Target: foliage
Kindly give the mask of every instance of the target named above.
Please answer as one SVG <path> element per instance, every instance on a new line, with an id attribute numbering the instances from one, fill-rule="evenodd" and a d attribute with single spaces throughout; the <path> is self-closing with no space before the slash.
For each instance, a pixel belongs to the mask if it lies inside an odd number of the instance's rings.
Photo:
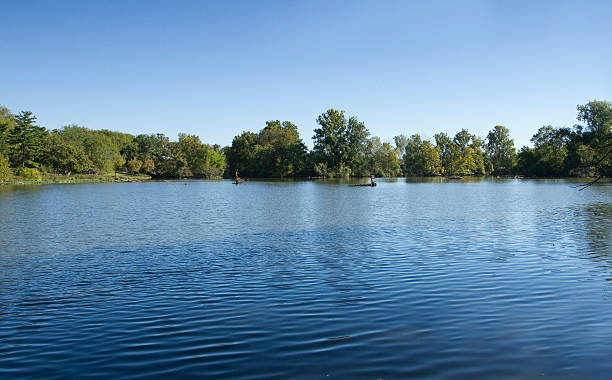
<path id="1" fill-rule="evenodd" d="M 91 170 L 93 164 L 80 145 L 77 145 L 61 137 L 57 131 L 54 131 L 46 137 L 43 158 L 43 162 L 50 172 L 69 173 L 84 173 Z"/>
<path id="2" fill-rule="evenodd" d="M 1 152 L 0 155 L 0 181 L 4 181 L 10 178 L 11 176 L 11 170 L 9 166 L 9 161 Z"/>
<path id="3" fill-rule="evenodd" d="M 438 148 L 433 146 L 430 141 L 424 140 L 421 139 L 420 135 L 415 134 L 406 141 L 403 158 L 404 172 L 406 176 L 433 176 L 442 175 L 444 171 Z"/>
<path id="4" fill-rule="evenodd" d="M 417 134 L 408 137 L 404 135 L 395 136 L 392 142 L 384 142 L 376 136 L 371 137 L 364 123 L 335 109 L 329 109 L 318 116 L 313 138 L 314 148 L 309 152 L 299 135 L 297 126 L 289 121 L 272 120 L 265 123 L 265 127 L 256 133 L 248 131 L 234 137 L 231 146 L 223 148 L 203 143 L 198 136 L 180 133 L 176 142 L 161 134 L 143 134 L 135 136 L 106 129 L 96 131 L 72 124 L 50 132 L 36 124 L 36 118 L 29 110 L 14 114 L 4 107 L 0 107 L 0 178 L 11 177 L 11 172 L 37 181 L 46 172 L 67 177 L 71 175 L 104 177 L 112 174 L 115 179 L 118 173 L 145 174 L 159 178 L 216 178 L 222 175 L 233 176 L 237 169 L 242 177 L 353 176 L 397 176 L 480 175 L 488 174 L 505 175 L 513 173 L 530 176 L 612 176 L 612 106 L 610 102 L 595 100 L 577 107 L 579 123 L 571 128 L 546 125 L 538 129 L 531 140 L 533 147 L 522 147 L 517 155 L 508 128 L 498 125 L 489 132 L 485 140 L 462 129 L 452 137 L 445 133 L 434 135 L 435 142 L 424 140 Z"/>
<path id="5" fill-rule="evenodd" d="M 492 167 L 492 174 L 510 174 L 514 166 L 516 153 L 514 147 L 514 142 L 510 137 L 510 132 L 508 128 L 498 125 L 491 130 L 487 136 L 487 151 Z"/>
<path id="6" fill-rule="evenodd" d="M 470 134 L 467 130 L 463 129 L 457 133 L 452 140 L 447 134 L 443 133 L 435 134 L 436 148 L 439 153 L 442 166 L 446 175 L 482 175 L 486 173 L 485 168 L 485 158 L 483 150 L 483 143 L 481 139 L 474 135 Z"/>
<path id="7" fill-rule="evenodd" d="M 577 119 L 586 123 L 587 132 L 583 133 L 583 142 L 592 148 L 592 161 L 587 165 L 594 169 L 600 175 L 612 175 L 612 103 L 605 101 L 598 101 L 594 100 L 584 105 L 579 105 Z M 582 149 L 583 154 L 586 149 Z"/>
<path id="8" fill-rule="evenodd" d="M 7 108 L 0 106 L 0 153 L 6 157 L 8 156 L 11 150 L 12 146 L 11 138 L 15 125 L 14 115 L 11 114 Z"/>
<path id="9" fill-rule="evenodd" d="M 367 173 L 373 174 L 379 177 L 393 177 L 401 175 L 402 171 L 400 165 L 400 159 L 397 155 L 395 149 L 387 142 L 381 143 L 379 137 L 374 137 L 372 140 L 372 151 L 370 164 L 366 173 L 362 172 L 360 173 L 362 176 Z"/>
<path id="10" fill-rule="evenodd" d="M 42 174 L 39 170 L 35 168 L 22 167 L 17 170 L 17 175 L 26 179 L 36 181 L 41 181 L 42 179 Z"/>
<path id="11" fill-rule="evenodd" d="M 9 155 L 9 159 L 14 167 L 36 167 L 43 153 L 43 140 L 47 133 L 46 129 L 35 125 L 36 117 L 29 111 L 23 111 L 14 117 L 14 126 L 9 133 L 8 139 L 10 146 L 8 150 Z"/>
<path id="12" fill-rule="evenodd" d="M 562 176 L 565 168 L 564 165 L 565 160 L 568 155 L 566 137 L 562 131 L 549 126 L 540 127 L 531 140 L 535 147 L 528 154 L 529 148 L 522 150 L 523 155 L 519 158 L 522 160 L 521 167 L 527 175 L 542 176 Z"/>
<path id="13" fill-rule="evenodd" d="M 296 176 L 304 174 L 307 160 L 307 149 L 300 138 L 296 125 L 288 121 L 281 122 L 276 120 L 266 122 L 266 126 L 258 133 L 245 132 L 234 138 L 232 144 L 225 152 L 227 159 L 227 175 L 232 177 L 237 169 L 242 177 L 281 177 Z"/>
<path id="14" fill-rule="evenodd" d="M 594 100 L 584 105 L 577 106 L 578 112 L 577 120 L 587 123 L 588 132 L 592 133 L 600 137 L 605 137 L 611 133 L 612 117 L 612 103 L 605 101 L 598 101 Z"/>
<path id="15" fill-rule="evenodd" d="M 179 166 L 179 177 L 213 178 L 220 177 L 225 169 L 225 158 L 220 152 L 217 146 L 216 149 L 208 145 L 203 144 L 197 136 L 184 134 L 179 134 L 179 140 L 176 146 L 179 152 L 180 160 L 184 161 L 184 165 Z"/>
<path id="16" fill-rule="evenodd" d="M 113 173 L 121 169 L 125 161 L 121 155 L 117 137 L 113 133 L 120 134 L 116 132 L 90 130 L 86 128 L 74 125 L 63 127 L 65 128 L 54 132 L 69 143 L 80 148 L 87 158 L 79 172 L 87 172 L 101 174 Z"/>
<path id="17" fill-rule="evenodd" d="M 369 132 L 363 122 L 359 122 L 355 117 L 346 118 L 343 111 L 330 109 L 317 117 L 317 122 L 320 127 L 314 130 L 314 148 L 313 153 L 317 164 L 325 163 L 328 168 L 327 172 L 329 176 L 345 176 L 352 174 L 364 175 L 370 170 L 368 153 L 372 153 L 369 137 Z"/>
<path id="18" fill-rule="evenodd" d="M 138 173 L 143 165 L 143 164 L 144 163 L 136 158 L 131 158 L 127 163 L 127 167 L 129 172 L 132 173 Z"/>
<path id="19" fill-rule="evenodd" d="M 153 160 L 149 157 L 145 156 L 142 161 L 142 166 L 141 164 L 140 170 L 142 173 L 149 174 L 153 174 L 153 172 L 155 168 L 155 164 Z"/>

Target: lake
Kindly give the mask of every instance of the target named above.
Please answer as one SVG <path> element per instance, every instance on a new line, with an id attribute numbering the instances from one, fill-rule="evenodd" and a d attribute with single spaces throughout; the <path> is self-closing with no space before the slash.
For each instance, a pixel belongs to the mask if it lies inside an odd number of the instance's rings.
<path id="1" fill-rule="evenodd" d="M 345 181 L 250 181 L 237 186 L 228 181 L 185 181 L 109 184 L 0 187 L 0 378 L 102 377 L 299 378 L 609 378 L 612 371 L 612 186 L 603 183 L 579 192 L 566 180 L 426 180 L 379 178 L 377 188 L 349 187 Z"/>

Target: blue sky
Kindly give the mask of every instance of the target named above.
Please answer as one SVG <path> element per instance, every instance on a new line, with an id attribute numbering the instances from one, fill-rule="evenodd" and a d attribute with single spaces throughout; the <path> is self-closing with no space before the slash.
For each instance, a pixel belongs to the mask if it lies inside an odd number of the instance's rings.
<path id="1" fill-rule="evenodd" d="M 517 147 L 528 144 L 533 133 L 542 125 L 571 126 L 576 123 L 576 105 L 595 99 L 612 101 L 612 1 L 309 1 L 16 1 L 2 1 L 2 45 L 0 103 L 14 112 L 31 109 L 39 119 L 39 124 L 51 129 L 73 124 L 133 133 L 163 133 L 175 139 L 179 132 L 199 135 L 205 143 L 228 145 L 237 133 L 262 130 L 266 120 L 290 120 L 299 126 L 302 138 L 310 147 L 316 117 L 329 108 L 341 109 L 365 122 L 371 133 L 389 141 L 394 135 L 418 133 L 429 138 L 441 130 L 453 134 L 464 127 L 483 138 L 495 124 L 509 127 Z"/>

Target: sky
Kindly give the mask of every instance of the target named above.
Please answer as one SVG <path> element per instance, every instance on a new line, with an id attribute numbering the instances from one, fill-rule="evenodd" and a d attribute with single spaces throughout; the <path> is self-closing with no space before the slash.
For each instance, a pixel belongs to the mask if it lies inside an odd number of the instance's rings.
<path id="1" fill-rule="evenodd" d="M 204 143 L 229 145 L 237 133 L 262 130 L 268 120 L 288 120 L 298 125 L 302 139 L 310 147 L 317 116 L 331 108 L 340 109 L 364 122 L 371 133 L 387 142 L 397 135 L 418 133 L 427 139 L 442 131 L 453 135 L 463 128 L 483 138 L 496 125 L 508 126 L 517 148 L 530 144 L 530 138 L 542 125 L 573 126 L 576 122 L 576 106 L 594 100 L 612 100 L 612 1 L 316 1 L 154 1 L 56 1 L 1 0 L 0 104 L 15 112 L 30 110 L 38 117 L 38 124 L 52 130 L 70 124 L 137 134 L 164 133 L 175 141 L 179 132 L 198 135 Z"/>

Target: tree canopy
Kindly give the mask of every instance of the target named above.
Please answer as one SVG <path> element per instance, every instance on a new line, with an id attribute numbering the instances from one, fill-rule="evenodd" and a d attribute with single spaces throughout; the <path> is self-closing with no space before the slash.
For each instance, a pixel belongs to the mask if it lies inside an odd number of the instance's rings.
<path id="1" fill-rule="evenodd" d="M 310 152 L 300 137 L 297 125 L 289 121 L 269 120 L 259 132 L 246 131 L 234 137 L 231 145 L 223 148 L 205 143 L 196 135 L 180 133 L 176 142 L 159 133 L 134 135 L 108 130 L 92 130 L 82 126 L 70 125 L 51 131 L 37 124 L 36 116 L 27 110 L 14 115 L 6 107 L 0 107 L 0 174 L 4 180 L 14 174 L 27 175 L 35 178 L 42 173 L 63 174 L 110 174 L 120 172 L 133 174 L 142 173 L 158 178 L 219 178 L 224 174 L 232 177 L 237 169 L 242 177 L 377 176 L 504 175 L 549 176 L 608 176 L 612 174 L 612 106 L 611 102 L 596 100 L 577 106 L 577 120 L 581 123 L 570 127 L 541 126 L 532 136 L 532 147 L 522 147 L 517 154 L 508 127 L 495 125 L 484 139 L 463 128 L 453 135 L 442 132 L 435 134 L 431 141 L 416 134 L 395 136 L 392 141 L 382 141 L 378 136 L 371 136 L 365 124 L 354 116 L 348 117 L 344 111 L 331 108 L 319 115 L 313 137 L 313 148 Z"/>

